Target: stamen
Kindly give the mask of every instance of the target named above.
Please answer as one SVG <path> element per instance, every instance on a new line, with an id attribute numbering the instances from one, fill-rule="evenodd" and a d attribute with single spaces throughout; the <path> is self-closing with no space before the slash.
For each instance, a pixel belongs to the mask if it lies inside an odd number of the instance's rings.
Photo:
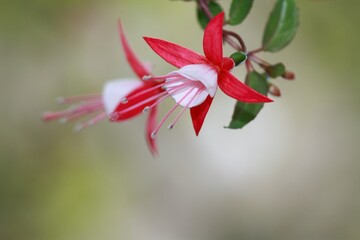
<path id="1" fill-rule="evenodd" d="M 161 76 L 155 76 L 147 75 L 142 78 L 142 79 L 146 81 L 147 80 L 161 81 L 165 81 L 166 79 L 166 78 L 170 77 L 169 75 Z"/>
<path id="2" fill-rule="evenodd" d="M 141 78 L 145 81 L 148 80 L 152 78 L 152 75 L 146 75 Z"/>
<path id="3" fill-rule="evenodd" d="M 150 106 L 150 108 L 151 108 L 157 105 L 165 99 L 170 95 L 174 93 L 178 93 L 182 91 L 184 91 L 188 88 L 183 88 L 187 85 L 191 86 L 194 85 L 194 82 L 190 82 L 192 83 L 184 83 L 173 87 L 169 87 L 165 85 L 163 86 L 167 88 L 167 90 L 168 94 L 163 97 L 158 99 L 155 103 Z M 182 90 L 177 92 L 176 91 L 176 90 Z"/>
<path id="4" fill-rule="evenodd" d="M 157 127 L 153 133 L 155 133 L 155 134 L 159 131 L 161 127 L 168 118 L 175 110 L 179 105 L 179 103 L 176 103 L 170 110 L 163 118 L 160 122 Z"/>
<path id="5" fill-rule="evenodd" d="M 85 114 L 100 110 L 103 108 L 102 102 L 100 101 L 92 101 L 94 102 L 85 103 L 81 105 L 71 107 L 68 109 L 63 111 L 53 112 L 47 112 L 43 114 L 42 119 L 45 121 L 49 121 L 64 118 L 69 118 L 69 120 L 71 120 L 75 117 L 79 117 L 85 115 Z"/>
<path id="6" fill-rule="evenodd" d="M 160 97 L 164 95 L 168 95 L 168 93 L 166 92 L 162 92 L 158 94 L 153 96 L 138 103 L 133 105 L 130 107 L 118 112 L 118 114 L 121 114 L 119 115 L 126 113 L 135 109 L 138 107 L 139 107 Z"/>
<path id="7" fill-rule="evenodd" d="M 167 83 L 162 83 L 164 84 L 158 84 L 150 88 L 144 89 L 144 90 L 137 93 L 133 95 L 128 98 L 126 98 L 127 102 L 144 94 L 152 91 L 158 88 L 160 88 L 166 84 Z"/>
<path id="8" fill-rule="evenodd" d="M 156 135 L 157 135 L 157 131 L 153 131 L 151 134 L 151 138 L 154 139 L 155 139 Z"/>
<path id="9" fill-rule="evenodd" d="M 160 84 L 156 84 L 155 86 L 145 89 L 144 90 L 137 93 L 133 95 L 128 98 L 126 98 L 126 103 L 142 95 L 152 91 L 158 88 L 160 88 L 165 91 L 166 90 L 168 89 L 168 86 L 165 86 L 169 83 L 175 83 L 181 81 L 182 77 L 180 75 L 179 77 L 175 76 L 173 77 L 177 79 L 170 80 L 172 81 L 162 83 Z M 165 75 L 164 77 L 166 77 Z"/>
<path id="10" fill-rule="evenodd" d="M 93 118 L 76 126 L 75 128 L 75 132 L 76 130 L 77 132 L 83 130 L 83 129 L 95 124 L 106 117 L 106 113 L 104 112 L 102 113 L 101 113 L 97 115 Z"/>
<path id="11" fill-rule="evenodd" d="M 151 137 L 155 136 L 158 131 L 159 131 L 161 127 L 168 118 L 175 110 L 181 103 L 196 87 L 198 85 L 197 82 L 192 82 L 193 88 L 189 91 L 181 98 L 179 102 L 177 102 L 163 118 L 160 122 L 157 127 L 153 132 L 151 135 Z M 193 99 L 192 97 L 191 102 Z"/>
<path id="12" fill-rule="evenodd" d="M 147 75 L 146 75 L 141 78 L 145 81 L 149 80 L 158 81 L 164 81 L 169 78 L 175 78 L 171 80 L 177 80 L 177 78 L 184 78 L 180 75 L 178 74 L 174 74 L 172 75 L 157 76 Z"/>
<path id="13" fill-rule="evenodd" d="M 57 100 L 58 103 L 61 104 L 68 104 L 80 101 L 85 101 L 101 99 L 101 96 L 98 94 L 90 94 L 88 95 L 77 96 L 65 97 L 59 97 Z"/>
<path id="14" fill-rule="evenodd" d="M 114 112 L 110 114 L 109 113 L 108 117 L 110 121 L 115 121 L 119 118 L 120 114 L 118 112 Z"/>
<path id="15" fill-rule="evenodd" d="M 42 114 L 42 120 L 45 121 L 49 121 L 61 118 L 67 114 L 68 114 L 68 111 L 61 111 L 57 112 L 46 112 Z"/>
<path id="16" fill-rule="evenodd" d="M 65 114 L 60 118 L 67 118 L 70 120 L 80 117 L 92 112 L 100 110 L 104 107 L 103 106 L 102 102 L 92 102 L 94 103 L 89 103 L 77 106 L 75 106 L 73 110 L 70 110 Z"/>
<path id="17" fill-rule="evenodd" d="M 93 112 L 96 112 L 102 110 L 102 108 L 98 107 L 100 108 L 94 107 L 96 108 L 91 108 L 75 109 L 78 111 L 73 111 L 73 113 L 70 113 L 64 116 L 60 119 L 59 120 L 60 123 L 66 123 L 70 121 L 72 121 L 79 118 L 85 116 L 83 115 L 89 114 Z"/>
<path id="18" fill-rule="evenodd" d="M 175 126 L 178 121 L 184 113 L 185 112 L 187 108 L 185 106 L 180 113 L 179 115 L 178 113 L 178 115 L 173 122 L 174 123 L 171 123 L 168 127 L 169 130 L 172 130 Z"/>
<path id="19" fill-rule="evenodd" d="M 150 109 L 150 108 L 151 107 L 147 106 L 143 109 L 143 113 L 147 113 Z"/>
<path id="20" fill-rule="evenodd" d="M 167 86 L 167 92 L 169 92 L 169 94 L 173 94 L 178 93 L 185 91 L 186 91 L 190 88 L 196 86 L 198 82 L 194 81 L 190 81 L 183 83 L 179 85 L 173 86 Z"/>
<path id="21" fill-rule="evenodd" d="M 128 103 L 128 98 L 123 98 L 121 101 L 122 104 L 124 104 Z"/>
<path id="22" fill-rule="evenodd" d="M 201 83 L 202 86 L 203 87 L 199 88 L 192 98 L 190 100 L 188 103 L 182 110 L 175 119 L 168 127 L 169 130 L 173 129 L 176 124 L 181 117 L 184 113 L 187 108 L 188 110 L 188 108 L 191 103 L 195 98 L 197 96 L 198 96 L 201 91 L 204 90 L 205 86 L 204 87 Z M 196 88 L 194 87 L 191 91 Z"/>
<path id="23" fill-rule="evenodd" d="M 80 125 L 76 125 L 74 129 L 75 132 L 80 132 L 84 127 L 83 126 L 79 124 Z"/>
<path id="24" fill-rule="evenodd" d="M 187 89 L 187 87 L 193 86 L 198 83 L 196 82 L 191 81 L 193 82 L 185 83 L 181 84 L 177 86 L 171 87 L 172 89 L 167 92 L 165 91 L 157 94 L 140 102 L 133 105 L 121 111 L 117 112 L 119 114 L 114 116 L 112 115 L 109 116 L 110 120 L 113 121 L 117 120 L 121 114 L 124 114 L 133 110 L 145 104 L 154 100 L 156 100 L 153 104 L 144 108 L 143 111 L 145 114 L 150 109 L 157 105 L 165 99 L 171 94 L 176 92 L 180 90 L 183 91 Z M 126 100 L 130 101 L 132 99 L 156 89 L 156 88 L 165 86 L 168 83 L 162 83 L 150 88 L 146 89 L 145 90 L 133 95 Z M 176 82 L 179 80 L 174 80 L 172 81 Z"/>
<path id="25" fill-rule="evenodd" d="M 153 108 L 155 106 L 159 104 L 168 97 L 171 95 L 169 94 L 167 94 L 163 96 L 158 98 L 153 104 L 149 106 L 149 108 Z"/>
<path id="26" fill-rule="evenodd" d="M 64 118 L 62 118 L 57 121 L 62 124 L 66 124 L 68 121 L 68 119 Z"/>
<path id="27" fill-rule="evenodd" d="M 182 77 L 180 78 L 179 76 L 179 78 L 169 81 L 166 82 L 162 88 L 163 90 L 168 91 L 168 92 L 173 91 L 177 89 L 186 90 L 186 86 L 192 86 L 194 83 L 194 81 L 183 82 L 183 78 Z M 172 85 L 177 83 L 181 83 L 180 84 L 173 86 Z"/>

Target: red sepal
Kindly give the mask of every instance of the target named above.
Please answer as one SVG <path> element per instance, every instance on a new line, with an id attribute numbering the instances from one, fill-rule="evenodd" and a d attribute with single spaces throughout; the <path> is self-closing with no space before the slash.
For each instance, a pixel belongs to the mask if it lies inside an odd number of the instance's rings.
<path id="1" fill-rule="evenodd" d="M 150 75 L 149 71 L 145 68 L 145 66 L 141 63 L 132 50 L 129 45 L 124 33 L 121 22 L 119 19 L 118 23 L 119 33 L 121 42 L 128 62 L 131 67 L 136 75 L 142 80 L 142 77 L 146 75 Z"/>
<path id="2" fill-rule="evenodd" d="M 222 61 L 222 68 L 225 70 L 229 71 L 235 67 L 235 63 L 234 60 L 228 57 L 224 57 Z"/>
<path id="3" fill-rule="evenodd" d="M 239 101 L 244 102 L 250 102 L 254 103 L 261 102 L 272 102 L 272 100 L 261 94 L 257 92 L 243 83 L 233 76 L 230 72 L 226 71 L 219 71 L 218 85 L 223 92 L 229 96 Z"/>
<path id="4" fill-rule="evenodd" d="M 222 66 L 223 50 L 223 45 L 222 47 L 223 41 L 222 33 L 223 27 L 224 13 L 222 12 L 214 17 L 208 24 L 204 32 L 203 45 L 203 49 L 204 53 L 208 60 L 209 60 L 214 64 L 218 66 Z"/>
<path id="5" fill-rule="evenodd" d="M 176 67 L 180 68 L 186 65 L 193 64 L 204 64 L 208 63 L 207 59 L 203 56 L 193 51 L 173 43 L 158 39 L 146 37 L 143 38 L 153 50 L 161 57 L 166 61 Z"/>
<path id="6" fill-rule="evenodd" d="M 144 93 L 139 96 L 135 97 L 131 97 L 138 93 L 143 91 L 155 85 L 148 84 L 144 84 L 144 85 L 136 89 L 124 97 L 130 100 L 126 103 L 122 103 L 120 102 L 114 112 L 119 113 L 119 116 L 115 119 L 112 121 L 119 121 L 129 119 L 143 112 L 143 109 L 147 106 L 149 106 L 153 104 L 158 99 L 154 99 L 151 101 L 146 102 L 127 112 L 123 112 L 125 111 L 129 108 L 150 98 L 156 95 L 162 91 L 161 88 L 157 88 L 151 91 Z"/>
<path id="7" fill-rule="evenodd" d="M 201 104 L 195 107 L 192 107 L 190 110 L 192 120 L 194 129 L 197 137 L 201 129 L 206 116 L 209 109 L 211 105 L 213 98 L 209 96 L 208 96 L 205 101 Z"/>

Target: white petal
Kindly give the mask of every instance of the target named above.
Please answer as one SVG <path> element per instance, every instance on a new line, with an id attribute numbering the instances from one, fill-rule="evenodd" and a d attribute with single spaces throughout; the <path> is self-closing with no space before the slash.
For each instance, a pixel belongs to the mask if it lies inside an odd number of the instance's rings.
<path id="1" fill-rule="evenodd" d="M 205 64 L 194 64 L 190 65 L 187 65 L 179 69 L 168 74 L 168 76 L 166 79 L 166 88 L 168 92 L 177 103 L 182 106 L 191 108 L 192 107 L 197 106 L 204 102 L 208 95 L 214 97 L 218 86 L 217 81 L 218 75 L 216 71 L 212 66 Z"/>
<path id="2" fill-rule="evenodd" d="M 217 83 L 218 75 L 215 69 L 211 66 L 207 64 L 190 64 L 192 65 L 187 65 L 183 67 L 178 70 L 171 73 L 169 74 L 178 74 L 184 77 L 189 80 L 198 81 L 202 82 L 203 84 L 206 88 L 210 96 L 214 98 L 218 85 Z"/>
<path id="3" fill-rule="evenodd" d="M 129 94 L 129 93 L 142 85 L 142 82 L 136 79 L 117 79 L 119 80 L 114 80 L 106 83 L 104 86 L 103 90 L 102 97 L 103 102 L 106 113 L 109 114 L 113 112 L 123 98 Z"/>
<path id="4" fill-rule="evenodd" d="M 173 99 L 181 106 L 190 108 L 199 105 L 203 102 L 204 102 L 208 95 L 209 95 L 208 91 L 204 88 L 202 84 L 199 86 L 186 87 L 178 91 L 172 92 L 172 87 L 175 87 L 190 81 L 193 82 L 193 80 L 189 80 L 183 77 L 180 81 L 179 78 L 176 83 L 170 83 L 166 85 L 168 91 Z"/>

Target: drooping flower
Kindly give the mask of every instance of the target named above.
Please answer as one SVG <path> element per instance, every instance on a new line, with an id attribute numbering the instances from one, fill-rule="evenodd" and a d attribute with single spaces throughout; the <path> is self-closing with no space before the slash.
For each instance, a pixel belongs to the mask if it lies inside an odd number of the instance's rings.
<path id="1" fill-rule="evenodd" d="M 129 45 L 119 20 L 119 29 L 120 39 L 128 62 L 134 72 L 140 80 L 136 79 L 120 79 L 107 82 L 103 88 L 102 94 L 98 94 L 60 98 L 59 102 L 63 104 L 73 104 L 69 108 L 63 111 L 51 112 L 45 112 L 42 117 L 44 121 L 56 120 L 57 119 L 62 122 L 66 122 L 78 119 L 87 115 L 93 115 L 90 119 L 82 122 L 76 126 L 76 130 L 80 130 L 96 123 L 110 116 L 110 121 L 122 121 L 133 118 L 143 112 L 145 107 L 149 104 L 154 104 L 157 100 L 156 96 L 165 91 L 161 87 L 161 81 L 157 80 L 144 80 L 143 78 L 151 74 L 146 65 L 142 64 L 133 52 Z M 146 136 L 147 142 L 152 154 L 157 154 L 157 148 L 155 140 L 151 135 L 156 127 L 156 123 L 157 107 L 155 106 L 148 110 L 148 115 L 146 127 Z M 115 109 L 116 113 L 114 114 Z"/>
<path id="2" fill-rule="evenodd" d="M 239 101 L 252 103 L 267 102 L 271 102 L 272 100 L 248 87 L 229 72 L 235 66 L 234 61 L 230 58 L 223 56 L 223 50 L 222 46 L 223 42 L 222 29 L 224 17 L 224 13 L 220 13 L 211 20 L 204 31 L 203 44 L 203 49 L 205 57 L 191 50 L 170 42 L 158 39 L 147 37 L 143 37 L 149 46 L 161 57 L 166 61 L 179 69 L 161 77 L 149 77 L 149 79 L 161 79 L 165 80 L 164 90 L 181 106 L 185 108 L 190 108 L 191 117 L 196 135 L 198 135 L 200 131 L 207 113 L 211 105 L 214 96 L 218 87 L 227 95 Z M 158 130 L 158 126 L 154 133 Z"/>

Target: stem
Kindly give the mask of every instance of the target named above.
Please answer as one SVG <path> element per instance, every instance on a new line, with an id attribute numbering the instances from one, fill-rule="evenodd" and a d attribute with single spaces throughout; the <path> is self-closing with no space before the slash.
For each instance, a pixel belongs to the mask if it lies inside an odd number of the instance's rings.
<path id="1" fill-rule="evenodd" d="M 240 51 L 246 52 L 247 51 L 245 43 L 243 40 L 237 33 L 223 29 L 223 34 L 226 36 L 230 36 L 235 38 L 239 43 L 241 47 Z M 238 50 L 237 48 L 236 50 Z"/>
<path id="2" fill-rule="evenodd" d="M 258 57 L 252 53 L 250 54 L 248 54 L 248 58 L 255 62 L 256 63 L 263 67 L 270 67 L 271 65 L 271 64 L 262 59 Z"/>
<path id="3" fill-rule="evenodd" d="M 260 48 L 250 51 L 249 54 L 254 54 L 260 52 L 264 50 L 263 47 L 260 47 Z"/>
<path id="4" fill-rule="evenodd" d="M 211 12 L 208 6 L 207 0 L 200 0 L 198 1 L 199 5 L 199 6 L 209 19 L 210 21 L 212 18 L 213 17 Z"/>
<path id="5" fill-rule="evenodd" d="M 246 52 L 246 47 L 245 43 L 241 37 L 237 34 L 234 32 L 223 29 L 224 40 L 232 47 L 236 50 Z M 206 0 L 198 0 L 198 5 L 199 7 L 205 14 L 209 19 L 210 21 L 213 17 L 213 16 L 208 6 L 208 1 Z M 234 38 L 239 42 L 240 46 L 237 46 L 235 42 L 228 37 L 230 36 Z"/>
<path id="6" fill-rule="evenodd" d="M 250 72 L 254 71 L 254 67 L 252 65 L 250 61 L 250 59 L 247 59 L 245 62 L 246 68 L 248 72 Z"/>
<path id="7" fill-rule="evenodd" d="M 224 41 L 225 41 L 233 48 L 238 51 L 242 51 L 242 49 L 240 45 L 236 44 L 236 42 L 232 40 L 229 36 L 225 35 L 224 36 Z"/>

